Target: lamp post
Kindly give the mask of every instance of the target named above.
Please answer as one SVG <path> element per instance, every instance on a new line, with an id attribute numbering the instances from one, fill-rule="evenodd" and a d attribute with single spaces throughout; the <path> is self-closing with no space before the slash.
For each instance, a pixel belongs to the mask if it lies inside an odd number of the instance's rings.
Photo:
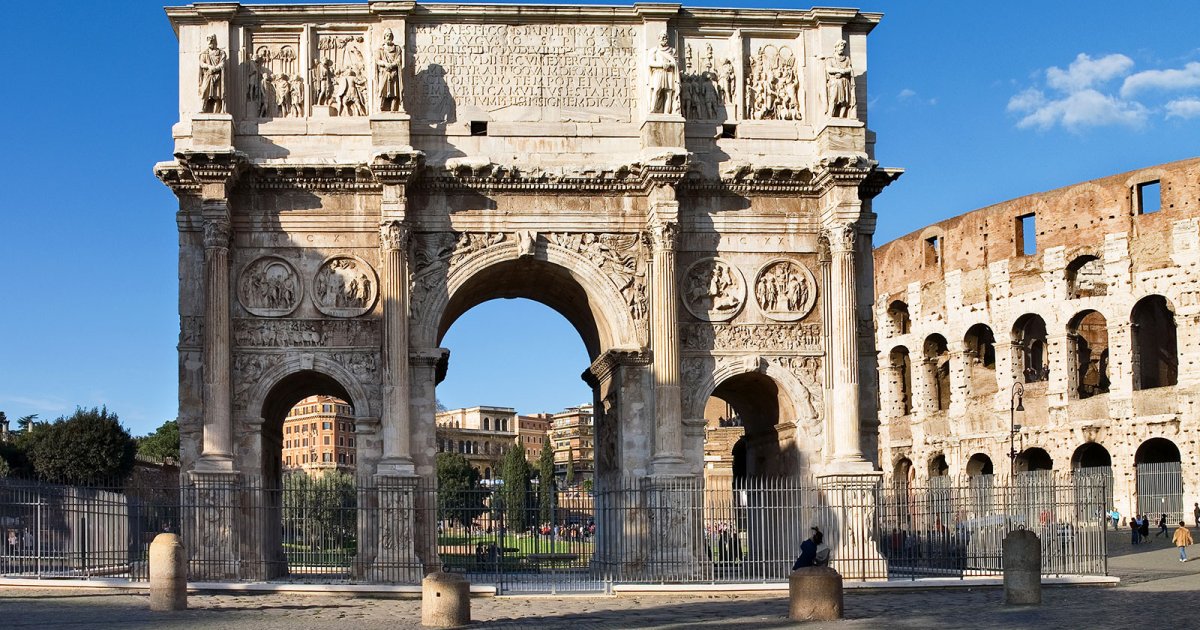
<path id="1" fill-rule="evenodd" d="M 1015 448 L 1015 435 L 1021 429 L 1020 425 L 1015 424 L 1015 412 L 1018 411 L 1024 412 L 1023 401 L 1024 388 L 1022 383 L 1018 381 L 1013 384 L 1010 399 L 1010 472 L 1015 478 L 1015 460 L 1017 456 L 1017 452 Z"/>

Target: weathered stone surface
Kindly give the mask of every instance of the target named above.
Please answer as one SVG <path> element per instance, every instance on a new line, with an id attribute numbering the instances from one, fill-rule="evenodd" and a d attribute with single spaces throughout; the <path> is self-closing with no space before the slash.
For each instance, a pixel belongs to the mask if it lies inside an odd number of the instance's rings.
<path id="1" fill-rule="evenodd" d="M 842 576 L 835 570 L 829 567 L 803 567 L 792 572 L 789 577 L 789 618 L 795 621 L 830 621 L 842 619 L 844 614 L 843 585 Z"/>
<path id="2" fill-rule="evenodd" d="M 437 571 L 426 576 L 422 580 L 422 595 L 421 622 L 424 627 L 450 628 L 468 625 L 471 621 L 470 608 L 470 583 L 460 574 Z"/>
<path id="3" fill-rule="evenodd" d="M 1042 603 L 1041 575 L 1042 555 L 1041 542 L 1034 531 L 1019 529 L 1008 532 L 1003 541 L 1003 578 L 1006 603 L 1012 605 L 1023 605 L 1038 604 Z"/>
<path id="4" fill-rule="evenodd" d="M 177 534 L 163 533 L 157 535 L 151 544 L 149 552 L 150 608 L 154 611 L 168 611 L 187 609 L 187 578 L 186 551 Z"/>

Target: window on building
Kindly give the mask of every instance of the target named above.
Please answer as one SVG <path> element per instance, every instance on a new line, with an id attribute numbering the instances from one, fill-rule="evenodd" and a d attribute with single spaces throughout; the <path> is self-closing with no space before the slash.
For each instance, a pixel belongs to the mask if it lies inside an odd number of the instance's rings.
<path id="1" fill-rule="evenodd" d="M 925 239 L 925 267 L 940 267 L 941 261 L 941 242 L 939 237 L 935 235 Z"/>
<path id="2" fill-rule="evenodd" d="M 353 447 L 355 446 L 355 442 L 354 438 L 349 438 L 348 441 L 348 445 L 349 447 Z"/>
<path id="3" fill-rule="evenodd" d="M 291 466 L 292 464 L 292 458 L 291 456 L 287 456 L 285 460 L 286 464 L 286 465 Z"/>
<path id="4" fill-rule="evenodd" d="M 322 412 L 327 413 L 331 411 L 331 405 L 325 404 L 326 405 L 322 405 Z"/>
<path id="5" fill-rule="evenodd" d="M 323 441 L 324 445 L 331 445 L 331 436 L 327 435 L 323 437 Z"/>
<path id="6" fill-rule="evenodd" d="M 486 430 L 490 430 L 490 419 L 486 417 L 484 418 L 483 419 L 483 429 Z"/>
<path id="7" fill-rule="evenodd" d="M 322 462 L 332 463 L 333 459 L 333 454 L 329 452 L 323 452 L 322 455 Z"/>
<path id="8" fill-rule="evenodd" d="M 322 425 L 322 429 L 325 430 L 332 430 L 333 426 L 333 422 L 323 422 Z"/>
<path id="9" fill-rule="evenodd" d="M 1161 210 L 1161 188 L 1160 181 L 1155 181 L 1147 182 L 1137 185 L 1136 189 L 1137 209 L 1138 214 L 1150 214 Z"/>
<path id="10" fill-rule="evenodd" d="M 1033 213 L 1016 217 L 1016 229 L 1015 240 L 1021 254 L 1027 256 L 1036 254 L 1037 250 L 1036 215 Z"/>

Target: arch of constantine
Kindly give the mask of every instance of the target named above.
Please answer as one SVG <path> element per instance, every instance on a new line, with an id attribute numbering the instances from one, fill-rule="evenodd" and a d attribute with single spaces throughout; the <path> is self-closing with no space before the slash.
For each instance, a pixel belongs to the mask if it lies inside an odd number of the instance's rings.
<path id="1" fill-rule="evenodd" d="M 880 456 L 882 468 L 900 483 L 956 476 L 978 477 L 1047 470 L 1096 472 L 1111 477 L 1109 503 L 1126 516 L 1135 512 L 1191 521 L 1193 504 L 1200 500 L 1197 461 L 1198 418 L 1193 408 L 1200 382 L 1195 366 L 1200 360 L 1200 289 L 1193 270 L 1200 259 L 1200 160 L 1194 159 L 1156 166 L 1015 199 L 936 223 L 876 249 L 875 313 L 880 381 Z"/>
<path id="2" fill-rule="evenodd" d="M 180 304 L 179 381 L 182 471 L 199 496 L 186 536 L 193 558 L 210 557 L 197 577 L 231 577 L 251 555 L 271 554 L 272 524 L 249 524 L 233 506 L 239 484 L 279 485 L 283 418 L 294 403 L 308 395 L 335 395 L 353 408 L 358 468 L 379 490 L 376 505 L 360 520 L 358 549 L 368 580 L 414 582 L 439 563 L 417 485 L 434 480 L 435 389 L 449 361 L 440 339 L 458 316 L 486 299 L 528 297 L 552 307 L 575 325 L 593 361 L 583 376 L 595 393 L 597 486 L 640 478 L 644 505 L 657 505 L 656 487 L 703 475 L 704 406 L 713 393 L 746 410 L 748 474 L 763 476 L 815 474 L 850 490 L 875 481 L 875 340 L 872 334 L 874 197 L 900 173 L 877 167 L 867 120 L 867 35 L 882 16 L 845 9 L 777 10 L 690 9 L 664 2 L 613 7 L 424 4 L 379 0 L 361 5 L 257 6 L 215 2 L 166 9 L 180 42 L 179 121 L 173 128 L 175 159 L 156 165 L 156 173 L 178 196 Z M 663 545 L 696 554 L 686 533 Z M 671 523 L 686 521 L 686 506 L 666 506 Z"/>

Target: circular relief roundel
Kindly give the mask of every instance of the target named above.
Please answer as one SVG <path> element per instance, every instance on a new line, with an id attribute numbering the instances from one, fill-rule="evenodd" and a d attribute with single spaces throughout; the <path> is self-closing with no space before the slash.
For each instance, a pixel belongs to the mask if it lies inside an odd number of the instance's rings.
<path id="1" fill-rule="evenodd" d="M 760 269 L 756 276 L 754 293 L 759 307 L 766 316 L 777 321 L 796 321 L 806 316 L 812 309 L 816 301 L 817 289 L 815 278 L 805 265 L 791 259 L 780 259 L 769 262 Z"/>
<path id="2" fill-rule="evenodd" d="M 698 319 L 706 321 L 726 321 L 736 316 L 744 304 L 747 291 L 746 283 L 740 271 L 722 259 L 716 258 L 706 258 L 695 262 L 687 269 L 684 278 L 682 299 L 686 308 Z"/>
<path id="3" fill-rule="evenodd" d="M 296 309 L 303 296 L 303 285 L 294 267 L 284 259 L 274 256 L 264 256 L 251 262 L 240 272 L 237 293 L 239 301 L 243 308 L 254 315 L 269 317 L 280 317 L 288 315 Z"/>
<path id="4" fill-rule="evenodd" d="M 378 296 L 378 279 L 373 269 L 364 261 L 356 257 L 347 255 L 340 255 L 326 259 L 316 272 L 313 282 L 313 301 L 318 310 L 324 314 L 337 317 L 354 317 L 367 313 L 373 308 Z"/>

